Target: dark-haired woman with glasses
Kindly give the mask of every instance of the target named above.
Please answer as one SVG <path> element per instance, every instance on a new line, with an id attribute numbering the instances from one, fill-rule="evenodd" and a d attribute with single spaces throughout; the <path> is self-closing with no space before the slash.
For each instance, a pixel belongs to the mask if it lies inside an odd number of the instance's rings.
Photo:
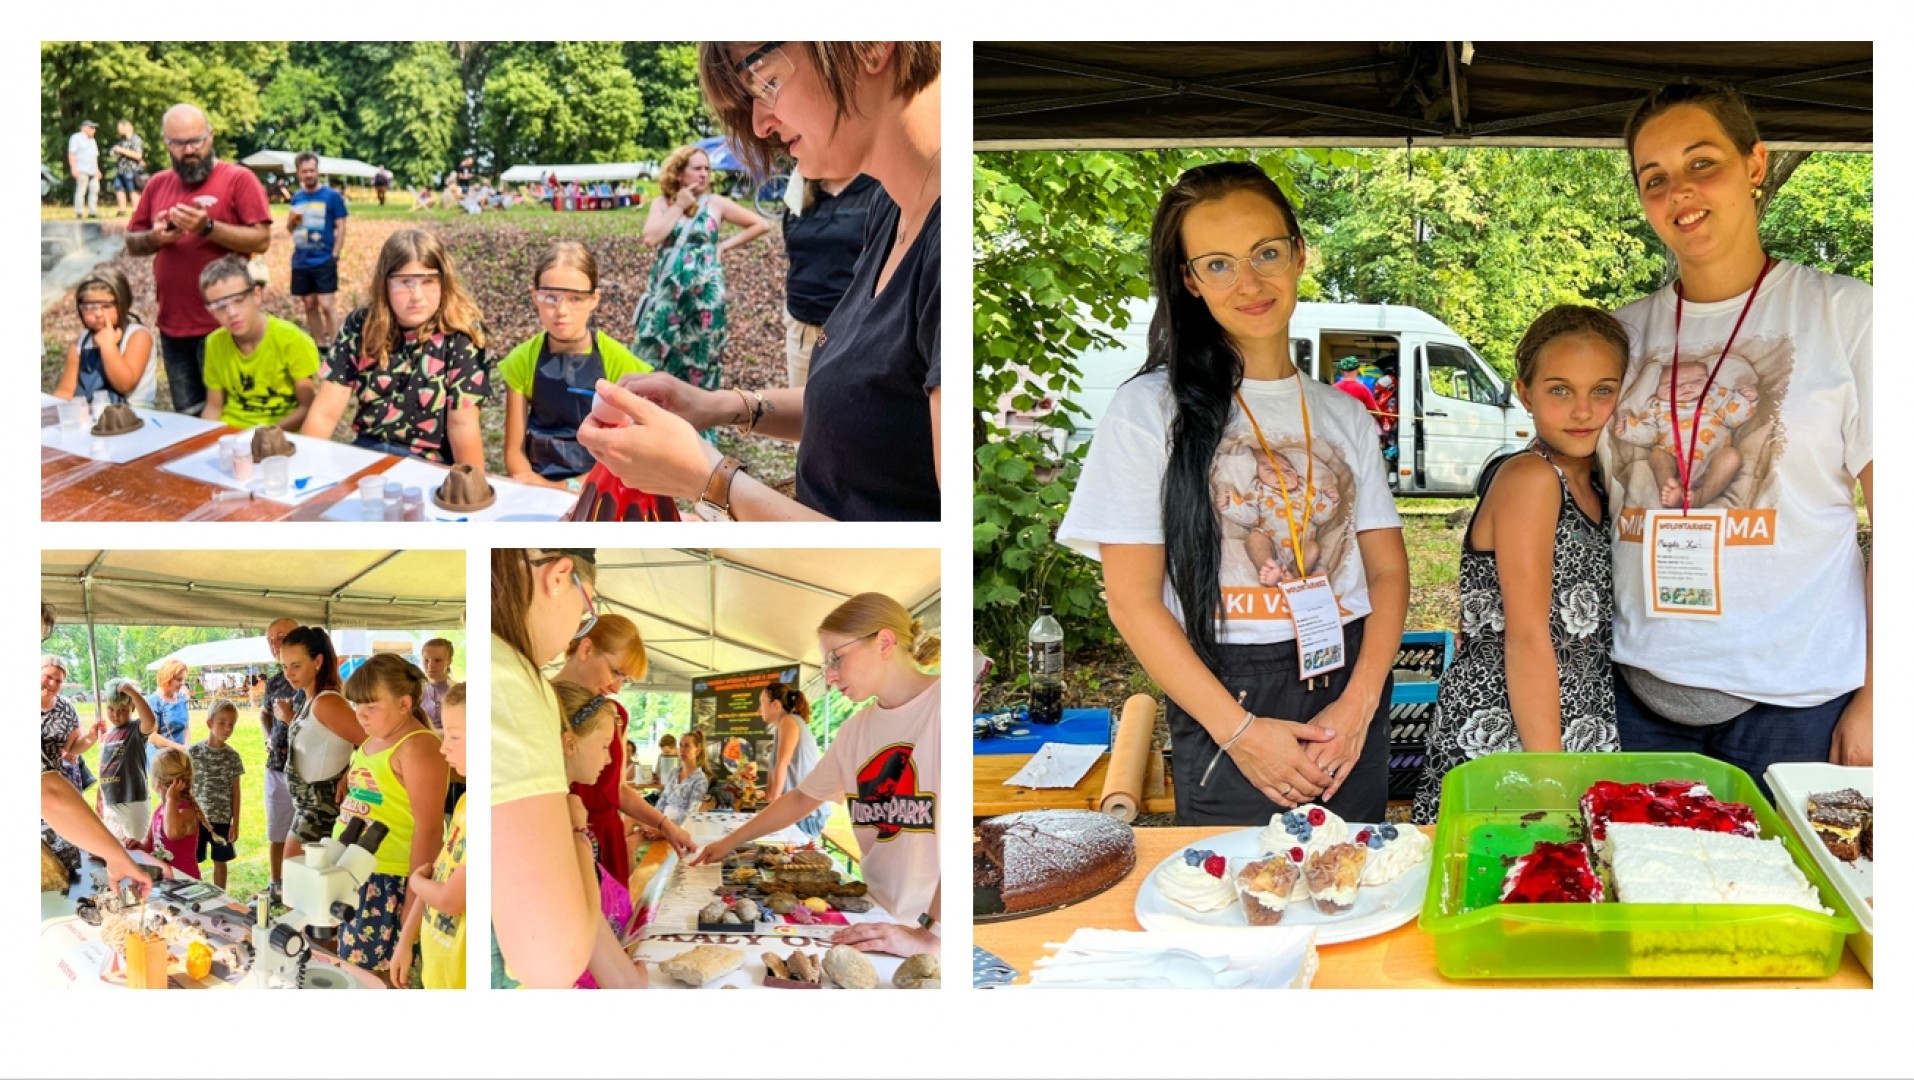
<path id="1" fill-rule="evenodd" d="M 1156 304 L 1143 371 L 1118 390 L 1098 431 L 1058 539 L 1102 562 L 1110 614 L 1120 633 L 1169 698 L 1178 822 L 1259 826 L 1283 810 L 1315 800 L 1350 821 L 1380 822 L 1387 800 L 1387 703 L 1408 597 L 1408 568 L 1399 522 L 1375 446 L 1375 424 L 1356 401 L 1297 369 L 1290 357 L 1289 324 L 1307 254 L 1293 211 L 1279 188 L 1253 163 L 1220 163 L 1190 170 L 1163 196 L 1151 229 L 1151 265 Z"/>
<path id="2" fill-rule="evenodd" d="M 788 154 L 810 176 L 872 176 L 884 189 L 869 211 L 866 239 L 851 285 L 823 327 L 804 388 L 699 387 L 660 372 L 599 385 L 602 402 L 580 429 L 580 441 L 628 485 L 651 493 L 698 501 L 697 511 L 708 520 L 937 520 L 940 507 L 941 291 L 940 284 L 940 49 L 936 42 L 704 42 L 700 47 L 700 76 L 705 95 L 746 163 L 762 176 L 776 153 Z M 749 476 L 696 433 L 726 424 L 779 439 L 798 441 L 795 501 Z"/>

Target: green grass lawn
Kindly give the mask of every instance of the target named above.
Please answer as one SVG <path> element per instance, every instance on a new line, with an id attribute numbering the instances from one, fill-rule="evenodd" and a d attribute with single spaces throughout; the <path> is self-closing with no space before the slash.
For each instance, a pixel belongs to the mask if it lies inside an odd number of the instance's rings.
<path id="1" fill-rule="evenodd" d="M 237 898 L 246 899 L 267 887 L 270 875 L 264 794 L 265 756 L 264 736 L 258 721 L 258 709 L 242 707 L 231 743 L 241 756 L 246 771 L 241 779 L 240 830 L 236 860 L 229 865 L 227 891 Z M 195 710 L 190 714 L 188 745 L 204 740 L 207 735 L 206 710 Z M 97 746 L 87 753 L 88 764 L 97 776 L 99 750 Z M 90 724 L 90 705 L 81 705 L 82 724 Z M 212 880 L 212 865 L 202 864 L 202 872 L 207 882 Z M 91 804 L 98 789 L 97 784 L 87 795 Z"/>

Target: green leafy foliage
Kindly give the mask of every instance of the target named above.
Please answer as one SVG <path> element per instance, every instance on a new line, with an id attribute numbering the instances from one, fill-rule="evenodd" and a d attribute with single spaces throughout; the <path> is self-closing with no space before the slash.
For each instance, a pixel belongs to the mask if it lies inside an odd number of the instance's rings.
<path id="1" fill-rule="evenodd" d="M 1873 157 L 1868 154 L 1815 153 L 1800 165 L 1777 192 L 1763 217 L 1762 232 L 1771 254 L 1832 272 L 1872 282 L 1873 222 Z"/>

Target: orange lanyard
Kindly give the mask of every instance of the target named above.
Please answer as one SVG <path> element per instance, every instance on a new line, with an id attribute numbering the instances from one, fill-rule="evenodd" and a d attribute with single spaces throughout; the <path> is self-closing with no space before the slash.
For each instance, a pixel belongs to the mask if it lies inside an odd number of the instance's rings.
<path id="1" fill-rule="evenodd" d="M 1312 437 L 1302 373 L 1298 367 L 1296 374 L 1305 446 L 1306 467 L 1305 506 L 1306 514 L 1314 502 Z M 1298 576 L 1306 575 L 1301 529 L 1297 523 L 1287 485 L 1279 484 L 1285 505 L 1285 519 L 1290 535 Z M 1245 402 L 1239 389 L 1235 392 L 1236 401 L 1248 419 L 1259 444 L 1273 471 L 1277 470 L 1277 459 L 1266 440 L 1254 415 Z"/>

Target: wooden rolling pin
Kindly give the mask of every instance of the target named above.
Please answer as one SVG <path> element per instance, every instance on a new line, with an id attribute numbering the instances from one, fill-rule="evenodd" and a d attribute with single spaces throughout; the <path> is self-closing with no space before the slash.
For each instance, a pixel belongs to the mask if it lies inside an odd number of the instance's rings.
<path id="1" fill-rule="evenodd" d="M 1125 823 L 1134 822 L 1142 806 L 1155 726 L 1156 702 L 1150 695 L 1136 694 L 1126 701 L 1122 709 L 1117 733 L 1098 806 L 1103 813 Z"/>

